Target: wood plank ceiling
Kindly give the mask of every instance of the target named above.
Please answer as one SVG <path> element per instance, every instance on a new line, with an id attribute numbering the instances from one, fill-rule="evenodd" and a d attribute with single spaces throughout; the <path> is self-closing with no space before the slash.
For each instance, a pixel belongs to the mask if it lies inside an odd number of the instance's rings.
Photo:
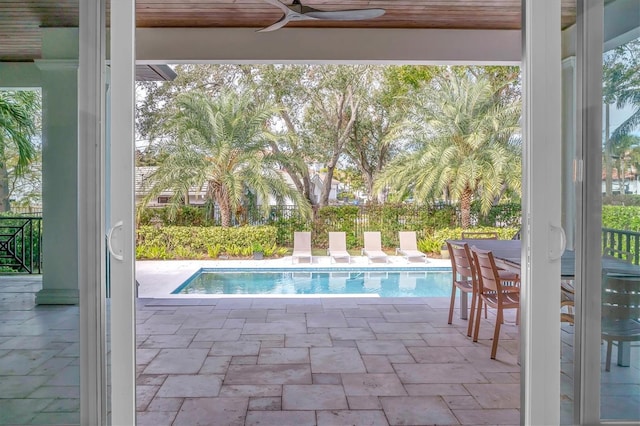
<path id="1" fill-rule="evenodd" d="M 367 21 L 308 21 L 289 23 L 290 27 L 401 28 L 497 29 L 519 29 L 521 25 L 521 0 L 308 0 L 303 4 L 326 10 L 366 8 L 384 8 L 387 12 L 381 17 Z M 138 27 L 248 27 L 259 28 L 267 26 L 279 19 L 283 13 L 277 8 L 261 0 L 136 0 L 136 21 Z M 0 60 L 11 61 L 26 61 L 41 58 L 41 27 L 74 27 L 78 25 L 78 0 L 0 0 Z M 574 0 L 562 0 L 562 27 L 566 28 L 575 22 L 576 5 Z"/>

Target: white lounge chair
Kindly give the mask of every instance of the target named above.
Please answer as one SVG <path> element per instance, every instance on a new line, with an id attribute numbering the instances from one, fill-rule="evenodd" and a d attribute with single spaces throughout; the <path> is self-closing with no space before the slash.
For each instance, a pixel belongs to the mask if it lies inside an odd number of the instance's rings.
<path id="1" fill-rule="evenodd" d="M 294 232 L 294 244 L 292 256 L 292 264 L 297 259 L 299 264 L 300 259 L 309 259 L 309 263 L 312 263 L 311 238 L 311 232 Z"/>
<path id="2" fill-rule="evenodd" d="M 330 256 L 330 262 L 338 262 L 339 259 L 346 259 L 348 264 L 350 263 L 351 257 L 347 250 L 346 245 L 346 232 L 329 232 L 329 246 L 326 253 Z"/>
<path id="3" fill-rule="evenodd" d="M 389 261 L 387 254 L 382 251 L 381 239 L 381 235 L 379 231 L 368 231 L 364 233 L 364 247 L 362 250 L 363 255 L 367 256 L 369 262 L 373 262 L 381 260 L 388 263 Z"/>
<path id="4" fill-rule="evenodd" d="M 417 237 L 415 231 L 399 231 L 399 245 L 400 247 L 396 249 L 396 255 L 402 255 L 409 263 L 413 259 L 417 259 L 421 261 L 427 262 L 427 256 L 417 249 Z"/>

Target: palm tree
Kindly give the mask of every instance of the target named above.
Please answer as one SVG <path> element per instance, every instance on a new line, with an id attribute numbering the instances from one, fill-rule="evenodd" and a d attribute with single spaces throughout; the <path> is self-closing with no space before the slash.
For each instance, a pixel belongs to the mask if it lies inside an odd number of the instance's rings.
<path id="1" fill-rule="evenodd" d="M 618 187 L 620 194 L 625 194 L 626 187 L 625 182 L 628 168 L 635 168 L 638 163 L 640 143 L 640 137 L 630 134 L 625 134 L 616 138 L 611 145 L 609 154 L 611 159 L 612 171 L 614 167 L 617 169 Z"/>
<path id="2" fill-rule="evenodd" d="M 640 45 L 640 41 L 634 40 L 605 53 L 603 68 L 603 100 L 605 109 L 604 138 L 603 152 L 606 188 L 606 195 L 612 195 L 612 173 L 614 165 L 613 157 L 616 150 L 621 151 L 615 146 L 622 141 L 624 137 L 634 131 L 640 123 L 640 78 L 638 74 L 640 70 L 640 60 L 637 55 Z M 629 107 L 634 111 L 611 133 L 610 111 L 612 105 L 619 109 Z"/>
<path id="3" fill-rule="evenodd" d="M 304 213 L 310 209 L 301 194 L 288 184 L 279 169 L 278 157 L 268 150 L 266 135 L 268 122 L 275 112 L 269 105 L 255 103 L 249 92 L 239 94 L 229 90 L 213 98 L 202 92 L 187 92 L 178 96 L 176 100 L 176 114 L 169 122 L 174 137 L 162 148 L 166 156 L 150 178 L 151 189 L 145 201 L 153 199 L 166 190 L 173 191 L 172 204 L 173 208 L 188 199 L 189 188 L 206 188 L 206 198 L 219 206 L 222 226 L 227 227 L 231 225 L 232 212 L 239 208 L 248 189 L 260 199 L 265 213 L 269 210 L 268 201 L 272 196 L 279 204 L 289 199 L 299 206 Z"/>
<path id="4" fill-rule="evenodd" d="M 402 197 L 412 190 L 415 200 L 429 200 L 447 194 L 460 201 L 462 227 L 469 227 L 471 202 L 476 195 L 481 201 L 481 210 L 486 213 L 506 189 L 521 190 L 520 140 L 519 135 L 520 102 L 510 97 L 506 99 L 498 94 L 504 85 L 483 77 L 465 73 L 448 73 L 436 78 L 416 95 L 418 104 L 416 122 L 420 123 L 422 136 L 415 151 L 398 156 L 383 171 L 376 183 L 376 188 L 388 188 L 398 197 Z"/>
<path id="5" fill-rule="evenodd" d="M 36 132 L 37 113 L 39 109 L 39 93 L 34 91 L 0 91 L 0 211 L 9 211 L 9 180 L 7 164 L 7 149 L 13 149 L 18 154 L 13 173 L 18 176 L 23 173 L 34 158 L 36 153 L 32 140 Z"/>

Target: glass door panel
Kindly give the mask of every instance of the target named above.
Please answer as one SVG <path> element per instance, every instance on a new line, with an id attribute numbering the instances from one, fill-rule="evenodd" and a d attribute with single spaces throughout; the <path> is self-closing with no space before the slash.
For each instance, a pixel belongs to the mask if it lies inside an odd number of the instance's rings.
<path id="1" fill-rule="evenodd" d="M 600 416 L 602 421 L 613 420 L 640 421 L 640 265 L 640 183 L 640 21 L 640 0 L 608 2 L 604 8 L 603 89 L 602 182 L 602 279 L 598 280 L 601 287 L 601 330 L 602 336 L 601 355 Z"/>
<path id="2" fill-rule="evenodd" d="M 78 245 L 79 227 L 77 210 L 78 132 L 78 28 L 41 28 L 42 19 L 55 20 L 46 10 L 34 12 L 32 3 L 18 2 L 0 10 L 0 255 L 0 416 L 0 424 L 80 424 L 80 307 L 80 288 L 78 276 Z M 66 22 L 79 22 L 78 2 L 69 1 L 63 9 Z M 22 173 L 18 173 L 17 164 L 23 164 Z"/>

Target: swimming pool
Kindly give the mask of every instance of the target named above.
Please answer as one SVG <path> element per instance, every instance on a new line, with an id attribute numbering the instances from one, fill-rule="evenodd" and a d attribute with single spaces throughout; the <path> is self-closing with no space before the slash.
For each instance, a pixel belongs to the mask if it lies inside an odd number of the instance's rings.
<path id="1" fill-rule="evenodd" d="M 326 269 L 295 270 L 289 269 L 252 270 L 240 269 L 234 270 L 202 269 L 197 272 L 171 293 L 174 294 L 256 295 L 260 294 L 279 295 L 351 295 L 355 294 L 378 295 L 382 297 L 445 297 L 451 295 L 451 270 L 447 268 L 434 268 L 427 270 L 340 270 Z"/>

